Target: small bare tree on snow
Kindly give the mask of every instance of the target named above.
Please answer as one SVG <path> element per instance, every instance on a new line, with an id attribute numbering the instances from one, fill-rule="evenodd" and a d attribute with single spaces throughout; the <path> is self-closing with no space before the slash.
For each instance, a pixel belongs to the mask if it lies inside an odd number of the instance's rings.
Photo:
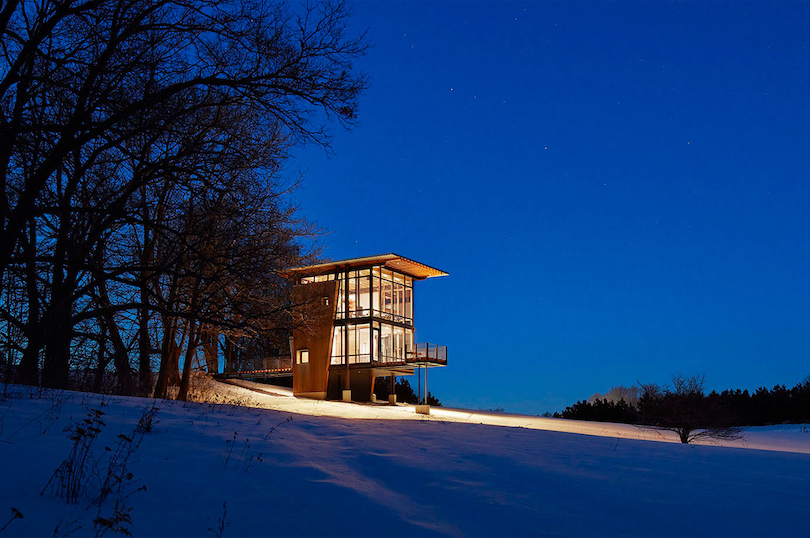
<path id="1" fill-rule="evenodd" d="M 725 440 L 735 440 L 743 437 L 742 428 L 733 425 L 732 419 L 727 411 L 711 403 L 705 396 L 705 375 L 688 375 L 678 374 L 672 377 L 672 389 L 654 384 L 641 385 L 642 394 L 638 402 L 639 409 L 643 424 L 677 433 L 682 443 L 692 443 L 702 439 Z"/>

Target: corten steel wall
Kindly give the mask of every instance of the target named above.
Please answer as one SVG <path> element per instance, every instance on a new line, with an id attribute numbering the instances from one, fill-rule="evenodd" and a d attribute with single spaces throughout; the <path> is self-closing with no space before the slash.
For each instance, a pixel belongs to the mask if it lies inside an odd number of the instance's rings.
<path id="1" fill-rule="evenodd" d="M 326 281 L 294 286 L 292 296 L 296 306 L 296 317 L 293 332 L 293 391 L 295 396 L 322 399 L 326 398 L 332 343 L 333 329 L 337 303 L 338 281 Z M 301 348 L 309 351 L 309 362 L 305 364 L 297 364 L 298 352 Z"/>

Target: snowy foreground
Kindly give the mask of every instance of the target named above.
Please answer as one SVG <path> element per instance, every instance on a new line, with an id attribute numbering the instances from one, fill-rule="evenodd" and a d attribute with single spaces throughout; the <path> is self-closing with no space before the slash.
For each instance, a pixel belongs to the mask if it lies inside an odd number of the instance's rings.
<path id="1" fill-rule="evenodd" d="M 751 428 L 746 434 L 747 448 L 677 445 L 655 432 L 622 425 L 586 423 L 512 415 L 432 409 L 430 419 L 415 414 L 411 406 L 394 407 L 296 400 L 286 390 L 263 387 L 264 393 L 210 382 L 208 398 L 224 403 L 210 404 L 109 397 L 71 392 L 31 394 L 27 388 L 9 387 L 9 396 L 0 402 L 0 528 L 7 524 L 16 508 L 24 517 L 11 520 L 0 536 L 95 536 L 103 527 L 97 517 L 139 536 L 398 536 L 431 535 L 517 536 L 538 535 L 594 536 L 617 535 L 660 536 L 810 536 L 810 429 L 806 426 Z M 90 447 L 90 462 L 78 504 L 67 504 L 49 480 L 74 447 L 64 428 L 81 421 L 92 408 L 103 412 L 99 436 Z M 136 445 L 125 464 L 108 471 L 122 432 Z M 154 404 L 159 407 L 150 432 L 132 435 L 144 411 Z M 109 475 L 124 477 L 105 500 L 97 502 L 102 480 Z"/>

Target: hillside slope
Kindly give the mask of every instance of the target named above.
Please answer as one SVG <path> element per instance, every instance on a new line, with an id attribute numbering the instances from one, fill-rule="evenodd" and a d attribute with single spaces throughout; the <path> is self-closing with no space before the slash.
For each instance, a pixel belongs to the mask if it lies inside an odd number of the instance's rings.
<path id="1" fill-rule="evenodd" d="M 543 535 L 732 536 L 805 536 L 810 515 L 810 456 L 804 454 L 662 443 L 529 429 L 423 420 L 369 420 L 303 415 L 269 409 L 113 397 L 64 392 L 32 399 L 24 388 L 13 388 L 11 397 L 0 402 L 0 528 L 12 515 L 12 506 L 25 517 L 11 521 L 0 536 L 95 535 L 94 518 L 112 519 L 116 499 L 132 520 L 117 522 L 136 536 L 253 536 L 260 535 L 395 536 L 436 535 L 515 536 Z M 103 478 L 120 433 L 130 436 L 145 408 L 154 403 L 159 407 L 152 432 L 144 433 L 126 468 L 134 476 L 98 506 L 92 504 L 100 488 L 91 471 L 78 504 L 66 504 L 47 483 L 74 445 L 63 429 L 84 418 L 90 408 L 102 411 L 104 424 L 90 451 L 99 460 L 97 478 Z"/>

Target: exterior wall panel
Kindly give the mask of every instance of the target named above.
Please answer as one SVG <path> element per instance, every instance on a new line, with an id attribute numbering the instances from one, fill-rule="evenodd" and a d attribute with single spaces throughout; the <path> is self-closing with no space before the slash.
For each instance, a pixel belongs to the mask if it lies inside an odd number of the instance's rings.
<path id="1" fill-rule="evenodd" d="M 296 315 L 293 331 L 293 344 L 291 348 L 293 363 L 293 392 L 295 396 L 325 399 L 327 391 L 330 359 L 332 348 L 332 339 L 338 292 L 338 284 L 335 280 L 294 286 L 292 296 L 296 306 Z M 299 365 L 299 355 L 301 350 L 307 350 L 308 362 Z"/>

